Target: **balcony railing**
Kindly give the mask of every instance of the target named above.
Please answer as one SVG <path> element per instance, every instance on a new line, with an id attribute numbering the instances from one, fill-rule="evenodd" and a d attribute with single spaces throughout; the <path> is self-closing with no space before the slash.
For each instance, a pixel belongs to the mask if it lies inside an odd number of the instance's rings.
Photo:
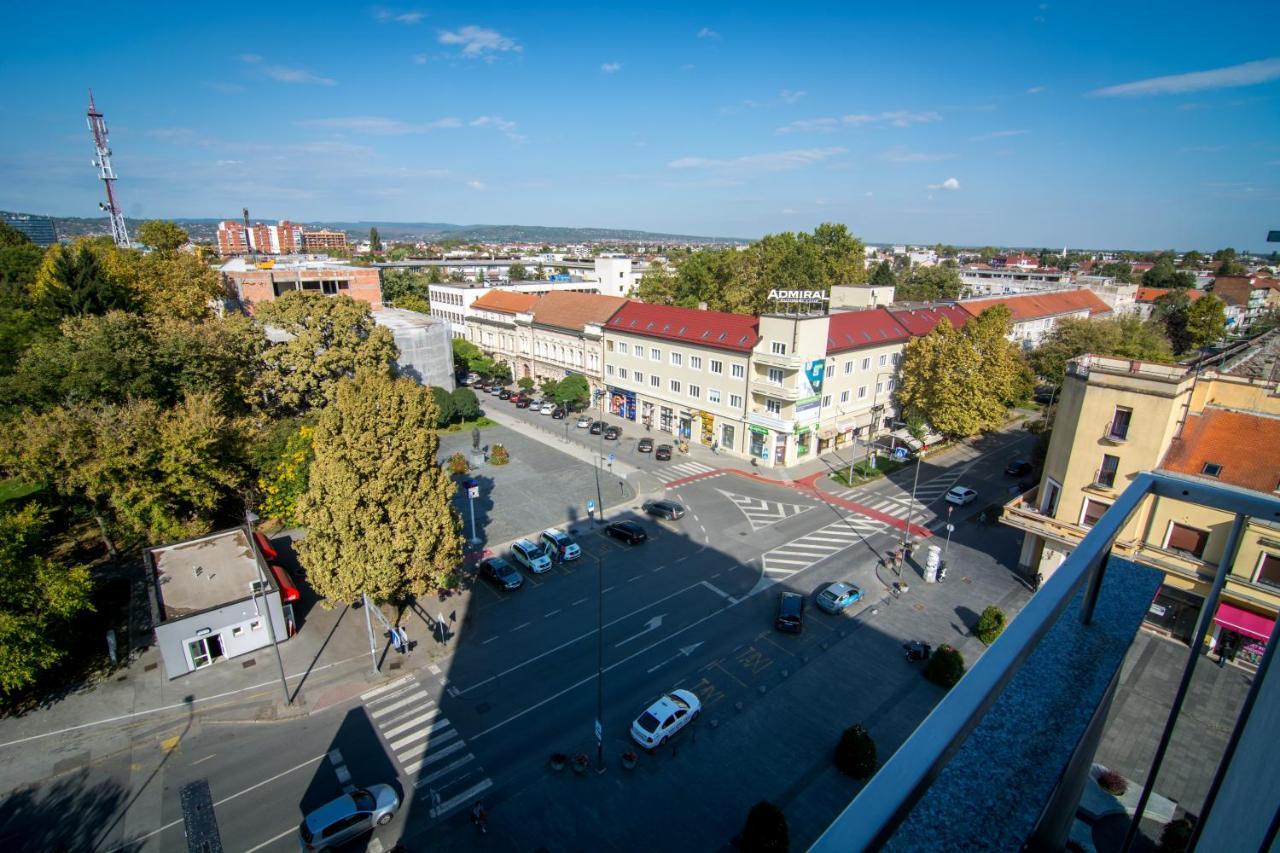
<path id="1" fill-rule="evenodd" d="M 1162 577 L 1155 569 L 1123 564 L 1111 554 L 1123 529 L 1149 496 L 1209 506 L 1235 515 L 1224 553 L 1198 617 L 1183 671 L 1143 789 L 1133 809 L 1125 849 L 1129 849 L 1148 804 L 1230 570 L 1239 550 L 1247 518 L 1280 523 L 1280 499 L 1187 477 L 1143 472 L 1138 475 L 1010 624 L 810 848 L 818 853 L 888 849 L 1062 849 L 1066 842 L 1125 655 Z M 1266 713 L 1254 726 L 1250 718 L 1262 692 L 1268 696 L 1258 707 L 1269 708 L 1280 685 L 1266 680 L 1280 635 L 1275 629 L 1210 786 L 1189 849 L 1267 849 L 1274 840 L 1273 804 L 1249 776 L 1254 766 L 1274 767 L 1280 752 Z M 1212 812 L 1216 801 L 1223 805 L 1220 818 Z"/>
<path id="2" fill-rule="evenodd" d="M 750 384 L 750 390 L 754 393 L 781 400 L 793 401 L 799 399 L 801 395 L 800 389 L 794 384 L 788 385 L 777 383 L 767 379 L 758 378 L 752 380 Z"/>
<path id="3" fill-rule="evenodd" d="M 781 355 L 768 352 L 757 351 L 752 354 L 752 358 L 755 363 L 765 366 L 779 367 L 788 370 L 798 370 L 803 368 L 805 359 L 795 354 Z"/>
<path id="4" fill-rule="evenodd" d="M 792 432 L 795 422 L 793 418 L 784 418 L 780 415 L 771 413 L 766 410 L 757 408 L 747 412 L 747 419 L 748 423 L 769 428 L 779 432 Z"/>

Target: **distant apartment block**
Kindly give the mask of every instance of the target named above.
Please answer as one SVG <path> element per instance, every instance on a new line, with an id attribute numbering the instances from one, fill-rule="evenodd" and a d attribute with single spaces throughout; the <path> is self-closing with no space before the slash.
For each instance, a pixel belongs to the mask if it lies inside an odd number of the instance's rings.
<path id="1" fill-rule="evenodd" d="M 20 214 L 6 214 L 3 221 L 15 230 L 23 234 L 35 244 L 46 247 L 58 242 L 58 239 L 55 226 L 51 218 L 45 217 Z"/>
<path id="2" fill-rule="evenodd" d="M 244 255 L 252 251 L 259 254 L 276 255 L 296 253 L 302 249 L 302 226 L 284 219 L 275 224 L 253 223 L 247 229 L 242 221 L 226 220 L 218 223 L 217 234 L 219 252 L 224 256 Z"/>
<path id="3" fill-rule="evenodd" d="M 1266 312 L 1280 308 L 1280 280 L 1262 276 L 1250 275 L 1246 276 L 1218 276 L 1210 287 L 1211 292 L 1225 303 L 1228 330 L 1238 332 L 1246 329 Z"/>
<path id="4" fill-rule="evenodd" d="M 254 265 L 241 257 L 226 262 L 219 268 L 228 298 L 235 307 L 251 313 L 256 304 L 273 300 L 287 292 L 297 290 L 322 293 L 329 296 L 346 295 L 358 301 L 366 302 L 375 310 L 382 306 L 380 277 L 377 269 L 324 260 L 294 259 L 267 260 Z"/>
<path id="5" fill-rule="evenodd" d="M 1071 277 L 1069 273 L 1056 270 L 1030 269 L 1021 265 L 1004 266 L 994 259 L 990 265 L 978 264 L 962 267 L 959 271 L 961 281 L 973 296 L 986 296 L 1060 289 L 1070 285 Z"/>
<path id="6" fill-rule="evenodd" d="M 342 231 L 329 229 L 318 229 L 320 230 L 302 232 L 302 247 L 304 251 L 335 249 L 346 250 L 348 246 L 346 233 Z"/>

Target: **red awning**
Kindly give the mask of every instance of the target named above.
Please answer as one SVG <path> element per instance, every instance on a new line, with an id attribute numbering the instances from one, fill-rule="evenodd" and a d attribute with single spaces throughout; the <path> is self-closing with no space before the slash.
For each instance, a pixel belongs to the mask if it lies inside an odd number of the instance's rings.
<path id="1" fill-rule="evenodd" d="M 1224 602 L 1220 604 L 1214 621 L 1223 626 L 1242 634 L 1265 641 L 1270 637 L 1275 621 L 1274 619 L 1253 612 Z"/>
<path id="2" fill-rule="evenodd" d="M 300 592 L 287 572 L 280 566 L 271 563 L 270 568 L 273 574 L 281 591 L 283 603 L 288 603 L 296 601 L 300 598 Z"/>
<path id="3" fill-rule="evenodd" d="M 274 560 L 278 558 L 278 554 L 271 546 L 267 537 L 258 531 L 254 531 L 253 535 L 265 559 L 269 561 Z"/>

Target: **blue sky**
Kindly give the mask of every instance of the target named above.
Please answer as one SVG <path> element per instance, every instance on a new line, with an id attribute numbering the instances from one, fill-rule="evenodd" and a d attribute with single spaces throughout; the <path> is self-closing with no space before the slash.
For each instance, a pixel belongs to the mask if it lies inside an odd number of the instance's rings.
<path id="1" fill-rule="evenodd" d="M 0 208 L 89 216 L 101 197 L 83 114 L 90 85 L 108 120 L 122 203 L 128 216 L 234 217 L 246 205 L 256 218 L 419 221 L 617 227 L 746 238 L 838 220 L 869 241 L 1154 248 L 1265 247 L 1266 230 L 1280 228 L 1280 50 L 1261 37 L 1276 15 L 1272 5 L 1164 3 L 1154 16 L 1145 4 L 992 3 L 680 4 L 309 4 L 57 4 L 7 10 L 11 37 L 1 58 Z"/>

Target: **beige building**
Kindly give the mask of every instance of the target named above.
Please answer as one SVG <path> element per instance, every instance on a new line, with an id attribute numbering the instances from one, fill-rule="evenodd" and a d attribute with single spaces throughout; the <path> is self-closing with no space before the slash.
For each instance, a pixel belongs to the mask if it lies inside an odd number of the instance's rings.
<path id="1" fill-rule="evenodd" d="M 512 365 L 514 375 L 516 359 L 521 355 L 520 340 L 516 325 L 516 316 L 529 311 L 538 299 L 537 295 L 498 290 L 488 290 L 470 303 L 470 314 L 466 321 L 466 337 L 497 362 L 505 362 Z"/>
<path id="2" fill-rule="evenodd" d="M 603 325 L 628 301 L 621 297 L 571 292 L 550 292 L 538 298 L 527 310 L 517 313 L 515 319 L 517 352 L 511 354 L 510 362 L 517 379 L 527 377 L 537 381 L 562 379 L 569 375 L 580 374 L 587 378 L 595 400 L 604 392 L 604 338 Z"/>
<path id="3" fill-rule="evenodd" d="M 1019 564 L 1031 575 L 1050 576 L 1137 473 L 1154 469 L 1269 494 L 1280 490 L 1280 332 L 1273 332 L 1251 344 L 1240 345 L 1200 368 L 1085 355 L 1069 363 L 1040 485 L 1006 505 L 1000 521 L 1026 532 Z M 1165 571 L 1165 582 L 1147 620 L 1184 639 L 1190 637 L 1194 619 L 1218 564 L 1226 558 L 1232 565 L 1211 639 L 1255 663 L 1280 607 L 1280 521 L 1250 518 L 1235 554 L 1224 554 L 1233 517 L 1206 506 L 1149 498 L 1122 533 L 1115 550 L 1126 557 Z"/>

